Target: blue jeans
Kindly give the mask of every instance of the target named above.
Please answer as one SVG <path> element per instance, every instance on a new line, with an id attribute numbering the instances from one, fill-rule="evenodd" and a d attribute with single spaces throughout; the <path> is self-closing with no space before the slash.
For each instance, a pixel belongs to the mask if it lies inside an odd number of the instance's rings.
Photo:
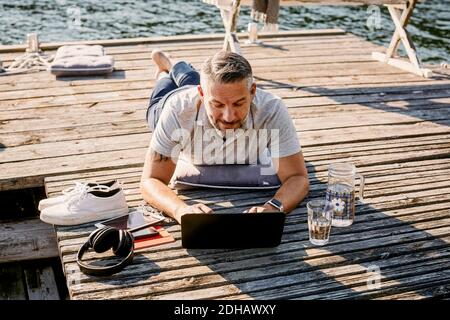
<path id="1" fill-rule="evenodd" d="M 169 73 L 169 77 L 163 77 L 157 81 L 150 97 L 146 117 L 147 122 L 152 133 L 158 121 L 165 102 L 169 97 L 172 94 L 185 86 L 200 85 L 200 75 L 191 65 L 183 61 L 180 61 L 173 66 Z"/>

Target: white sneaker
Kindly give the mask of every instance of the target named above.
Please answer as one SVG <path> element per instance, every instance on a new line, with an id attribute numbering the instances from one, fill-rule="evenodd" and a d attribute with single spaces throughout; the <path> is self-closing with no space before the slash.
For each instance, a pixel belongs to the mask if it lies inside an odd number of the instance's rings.
<path id="1" fill-rule="evenodd" d="M 62 195 L 41 200 L 38 205 L 38 210 L 41 211 L 49 207 L 62 203 L 66 201 L 70 198 L 78 194 L 91 187 L 98 186 L 106 186 L 111 189 L 115 189 L 120 188 L 120 184 L 117 180 L 113 180 L 108 182 L 102 183 L 88 182 L 90 183 L 84 182 L 86 183 L 75 182 L 74 186 L 63 190 Z"/>
<path id="2" fill-rule="evenodd" d="M 39 218 L 46 223 L 57 225 L 74 225 L 86 223 L 98 220 L 108 219 L 127 214 L 128 208 L 123 190 L 120 188 L 116 189 L 112 189 L 106 186 L 94 186 L 85 189 L 77 194 L 69 198 L 65 201 L 42 210 Z"/>

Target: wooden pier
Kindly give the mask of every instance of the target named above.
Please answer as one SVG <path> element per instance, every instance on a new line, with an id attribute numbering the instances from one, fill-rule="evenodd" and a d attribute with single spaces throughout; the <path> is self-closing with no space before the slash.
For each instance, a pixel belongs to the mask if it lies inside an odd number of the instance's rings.
<path id="1" fill-rule="evenodd" d="M 450 76 L 435 66 L 433 70 L 434 77 L 427 79 L 373 60 L 370 54 L 374 51 L 385 52 L 383 48 L 338 29 L 283 32 L 261 35 L 262 45 L 241 44 L 242 53 L 252 65 L 258 86 L 283 98 L 295 123 L 310 176 L 311 188 L 309 196 L 288 216 L 281 246 L 270 249 L 235 250 L 186 250 L 181 247 L 179 225 L 171 225 L 166 228 L 176 238 L 176 242 L 138 252 L 132 265 L 114 276 L 101 279 L 86 276 L 79 272 L 75 257 L 77 250 L 94 228 L 93 224 L 55 228 L 57 248 L 50 249 L 47 241 L 33 239 L 33 231 L 12 246 L 6 237 L 0 243 L 0 249 L 8 248 L 8 256 L 0 254 L 0 263 L 29 252 L 35 258 L 40 250 L 48 256 L 60 255 L 71 299 L 401 299 L 450 298 Z M 57 78 L 47 72 L 0 76 L 0 191 L 45 187 L 48 196 L 55 196 L 75 181 L 118 179 L 124 183 L 130 208 L 143 202 L 138 189 L 140 174 L 149 140 L 145 115 L 149 95 L 154 84 L 150 53 L 155 48 L 166 50 L 173 58 L 187 60 L 197 67 L 210 55 L 222 48 L 223 35 L 201 35 L 83 42 L 103 45 L 116 62 L 115 71 L 109 76 Z M 365 203 L 357 205 L 356 223 L 350 227 L 332 229 L 329 245 L 322 247 L 312 246 L 308 240 L 305 205 L 308 200 L 325 196 L 328 163 L 352 161 L 366 178 Z M 273 193 L 206 189 L 181 193 L 180 197 L 191 203 L 204 202 L 218 211 L 231 206 L 243 209 L 265 202 Z M 24 50 L 24 46 L 2 46 L 0 50 L 0 59 L 7 65 Z M 50 54 L 63 43 L 43 45 L 44 50 Z M 381 282 L 370 283 L 379 270 Z"/>

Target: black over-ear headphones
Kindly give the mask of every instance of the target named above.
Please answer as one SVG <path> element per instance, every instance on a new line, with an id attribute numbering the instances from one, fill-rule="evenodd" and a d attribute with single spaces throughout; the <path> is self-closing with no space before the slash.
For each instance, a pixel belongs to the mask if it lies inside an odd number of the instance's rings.
<path id="1" fill-rule="evenodd" d="M 91 233 L 88 240 L 80 247 L 77 256 L 77 262 L 82 272 L 88 275 L 101 276 L 108 276 L 116 273 L 120 271 L 132 262 L 134 254 L 134 239 L 131 233 L 127 230 L 123 230 L 108 226 L 100 228 Z M 104 266 L 106 267 L 89 265 L 81 261 L 85 252 L 89 250 L 91 247 L 95 252 L 100 253 L 104 252 L 112 248 L 114 254 L 125 259 L 120 262 L 111 266 Z"/>

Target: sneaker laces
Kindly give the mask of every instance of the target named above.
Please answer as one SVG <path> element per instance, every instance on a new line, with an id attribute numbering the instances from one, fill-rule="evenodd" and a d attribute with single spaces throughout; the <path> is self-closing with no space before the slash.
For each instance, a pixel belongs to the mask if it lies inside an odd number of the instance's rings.
<path id="1" fill-rule="evenodd" d="M 63 190 L 62 189 L 62 194 L 70 197 L 77 194 L 81 192 L 86 188 L 89 188 L 88 182 L 75 182 L 75 186 L 70 187 Z M 117 181 L 118 186 L 123 190 L 123 185 L 121 182 Z M 101 186 L 103 185 L 100 183 L 95 183 L 96 185 Z"/>
<path id="2" fill-rule="evenodd" d="M 75 182 L 75 186 L 70 187 L 63 190 L 62 189 L 62 194 L 66 196 L 70 197 L 81 192 L 86 188 L 88 187 L 87 184 L 88 183 Z"/>
<path id="3" fill-rule="evenodd" d="M 108 192 L 112 190 L 110 187 L 102 185 L 98 185 L 96 186 L 90 187 L 86 184 L 82 187 L 80 186 L 77 191 L 79 191 L 77 193 L 73 193 L 69 198 L 66 203 L 67 203 L 68 208 L 76 207 L 77 206 L 85 199 L 90 192 L 95 191 Z"/>

